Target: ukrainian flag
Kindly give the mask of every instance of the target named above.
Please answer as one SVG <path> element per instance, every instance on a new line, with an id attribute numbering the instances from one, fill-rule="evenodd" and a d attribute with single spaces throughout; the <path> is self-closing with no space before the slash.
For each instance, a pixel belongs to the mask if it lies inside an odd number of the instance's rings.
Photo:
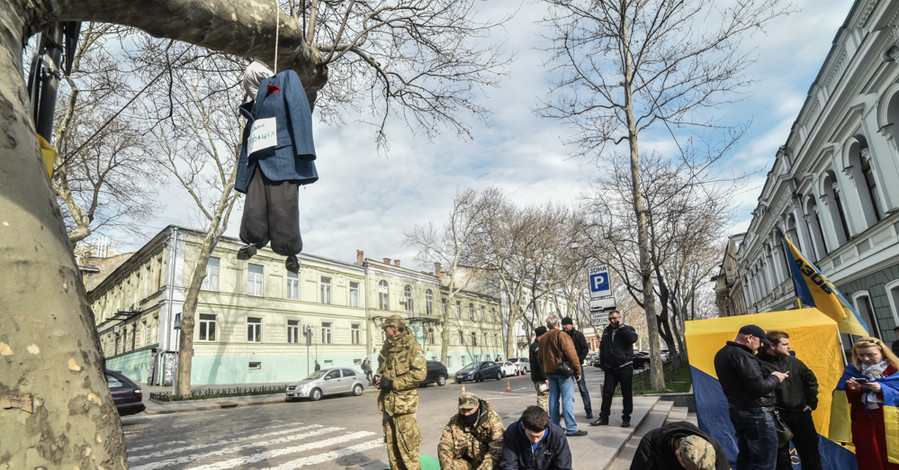
<path id="1" fill-rule="evenodd" d="M 883 402 L 885 437 L 887 448 L 887 455 L 890 462 L 899 464 L 899 373 L 895 373 L 889 376 L 874 380 L 881 385 L 881 389 L 883 396 Z M 850 364 L 846 368 L 833 394 L 829 437 L 835 441 L 847 443 L 851 442 L 850 419 L 850 408 L 846 395 L 846 383 L 848 379 L 864 377 L 854 365 Z"/>
<path id="2" fill-rule="evenodd" d="M 807 260 L 795 246 L 784 235 L 783 239 L 786 251 L 792 258 L 790 265 L 793 282 L 797 296 L 805 307 L 815 307 L 836 321 L 841 333 L 859 336 L 870 336 L 867 325 L 845 298 L 835 287 L 811 262 Z"/>

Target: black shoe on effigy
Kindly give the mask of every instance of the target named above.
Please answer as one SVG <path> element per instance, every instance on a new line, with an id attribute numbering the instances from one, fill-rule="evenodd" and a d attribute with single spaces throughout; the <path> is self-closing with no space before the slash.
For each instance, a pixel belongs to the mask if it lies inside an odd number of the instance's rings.
<path id="1" fill-rule="evenodd" d="M 601 417 L 596 420 L 590 423 L 591 426 L 593 426 L 608 425 L 609 423 L 608 418 L 606 417 Z"/>
<path id="2" fill-rule="evenodd" d="M 237 258 L 241 260 L 247 260 L 253 257 L 257 252 L 257 247 L 253 244 L 249 244 L 239 249 L 237 254 Z"/>
<path id="3" fill-rule="evenodd" d="M 629 418 L 627 419 L 623 419 L 623 420 L 620 426 L 623 428 L 627 428 L 630 427 L 630 420 Z"/>
<path id="4" fill-rule="evenodd" d="M 300 268 L 300 264 L 296 256 L 297 255 L 290 255 L 286 260 L 285 265 L 286 269 L 294 274 L 298 274 Z"/>

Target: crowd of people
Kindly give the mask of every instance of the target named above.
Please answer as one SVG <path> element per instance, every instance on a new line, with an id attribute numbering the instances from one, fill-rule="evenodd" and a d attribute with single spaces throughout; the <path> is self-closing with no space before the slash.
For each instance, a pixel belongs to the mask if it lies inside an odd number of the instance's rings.
<path id="1" fill-rule="evenodd" d="M 571 319 L 550 315 L 544 325 L 535 329 L 535 339 L 528 350 L 538 405 L 527 407 L 518 420 L 505 427 L 491 403 L 468 392 L 459 396 L 457 410 L 445 427 L 438 446 L 438 460 L 442 469 L 491 470 L 572 469 L 572 457 L 567 438 L 587 435 L 587 431 L 578 428 L 574 410 L 574 385 L 578 384 L 588 420 L 593 416 L 581 365 L 587 352 L 583 334 L 573 328 Z M 746 325 L 715 354 L 714 369 L 727 401 L 737 447 L 736 470 L 779 470 L 792 468 L 789 448 L 795 447 L 803 469 L 823 469 L 812 411 L 818 406 L 818 381 L 813 371 L 794 355 L 787 331 L 765 330 L 755 325 Z M 391 469 L 420 469 L 419 450 L 421 436 L 414 416 L 418 406 L 418 385 L 426 376 L 426 363 L 421 346 L 407 330 L 403 318 L 395 314 L 382 323 L 386 340 L 380 354 L 378 370 L 371 380 L 380 391 L 378 399 Z M 844 391 L 851 413 L 852 440 L 860 469 L 899 470 L 899 465 L 888 460 L 886 427 L 884 406 L 899 406 L 899 358 L 877 338 L 861 338 L 852 346 L 852 363 L 847 366 L 837 388 Z M 634 470 L 675 469 L 702 470 L 725 470 L 730 468 L 726 451 L 713 437 L 688 422 L 673 422 L 648 432 L 641 438 L 630 468 Z M 617 387 L 621 387 L 623 402 L 621 427 L 629 427 L 632 410 L 633 345 L 637 340 L 637 331 L 623 323 L 619 311 L 611 312 L 600 343 L 599 363 L 605 374 L 600 413 L 591 426 L 609 425 L 611 402 Z"/>

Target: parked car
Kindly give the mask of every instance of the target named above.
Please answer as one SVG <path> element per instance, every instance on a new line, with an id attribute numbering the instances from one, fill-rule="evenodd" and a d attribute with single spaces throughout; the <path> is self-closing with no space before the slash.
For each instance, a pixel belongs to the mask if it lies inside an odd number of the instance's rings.
<path id="1" fill-rule="evenodd" d="M 365 376 L 361 372 L 348 368 L 329 368 L 314 372 L 296 384 L 288 385 L 286 391 L 286 401 L 302 398 L 309 398 L 315 402 L 325 395 L 351 393 L 356 396 L 362 395 L 365 385 Z"/>
<path id="2" fill-rule="evenodd" d="M 598 354 L 592 353 L 591 353 L 586 356 L 584 361 L 582 365 L 587 366 L 587 365 L 591 365 L 595 362 L 594 361 L 598 359 Z"/>
<path id="3" fill-rule="evenodd" d="M 500 367 L 502 372 L 502 376 L 504 377 L 517 375 L 518 371 L 516 364 L 508 361 L 504 361 Z"/>
<path id="4" fill-rule="evenodd" d="M 432 383 L 436 383 L 439 386 L 444 386 L 448 378 L 448 373 L 446 367 L 438 361 L 427 361 L 427 377 L 420 384 L 420 386 L 425 386 Z"/>
<path id="5" fill-rule="evenodd" d="M 488 378 L 494 378 L 500 381 L 503 377 L 499 362 L 482 361 L 468 364 L 456 372 L 454 376 L 454 382 L 459 383 L 466 381 L 482 381 Z"/>
<path id="6" fill-rule="evenodd" d="M 670 359 L 670 353 L 669 349 L 662 349 L 661 352 L 661 354 L 663 362 L 668 362 Z"/>
<path id="7" fill-rule="evenodd" d="M 529 360 L 529 358 L 525 357 L 517 357 L 515 358 L 510 358 L 509 361 L 516 365 L 518 369 L 520 369 L 523 374 L 527 374 L 531 371 L 531 366 Z"/>
<path id="8" fill-rule="evenodd" d="M 635 369 L 643 369 L 649 366 L 650 362 L 650 353 L 647 351 L 637 351 L 634 355 L 633 365 Z"/>
<path id="9" fill-rule="evenodd" d="M 142 402 L 142 392 L 139 386 L 119 371 L 106 370 L 106 379 L 116 407 L 120 415 L 123 416 L 139 413 L 145 410 L 145 406 Z"/>

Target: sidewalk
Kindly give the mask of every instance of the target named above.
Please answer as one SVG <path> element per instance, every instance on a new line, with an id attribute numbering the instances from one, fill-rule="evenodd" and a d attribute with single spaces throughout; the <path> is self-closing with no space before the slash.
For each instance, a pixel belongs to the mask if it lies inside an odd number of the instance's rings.
<path id="1" fill-rule="evenodd" d="M 631 428 L 620 428 L 621 396 L 614 398 L 612 406 L 613 415 L 608 426 L 589 426 L 587 422 L 581 423 L 581 428 L 588 431 L 588 436 L 569 438 L 569 444 L 572 452 L 574 469 L 611 469 L 616 463 L 616 457 L 626 457 L 628 443 L 633 436 L 644 434 L 646 430 L 639 431 L 641 426 L 659 401 L 659 396 L 634 396 L 634 409 L 631 420 Z M 284 403 L 284 393 L 265 395 L 189 400 L 173 402 L 159 402 L 149 399 L 150 393 L 171 392 L 171 387 L 151 386 L 142 386 L 147 414 L 151 415 L 230 408 L 243 406 Z M 436 456 L 436 444 L 432 446 L 423 446 L 421 450 L 423 454 Z M 243 386 L 251 387 L 255 384 L 235 384 L 227 386 L 198 387 L 194 390 L 206 388 L 223 388 Z M 370 387 L 365 389 L 364 393 L 378 393 L 376 389 Z"/>

